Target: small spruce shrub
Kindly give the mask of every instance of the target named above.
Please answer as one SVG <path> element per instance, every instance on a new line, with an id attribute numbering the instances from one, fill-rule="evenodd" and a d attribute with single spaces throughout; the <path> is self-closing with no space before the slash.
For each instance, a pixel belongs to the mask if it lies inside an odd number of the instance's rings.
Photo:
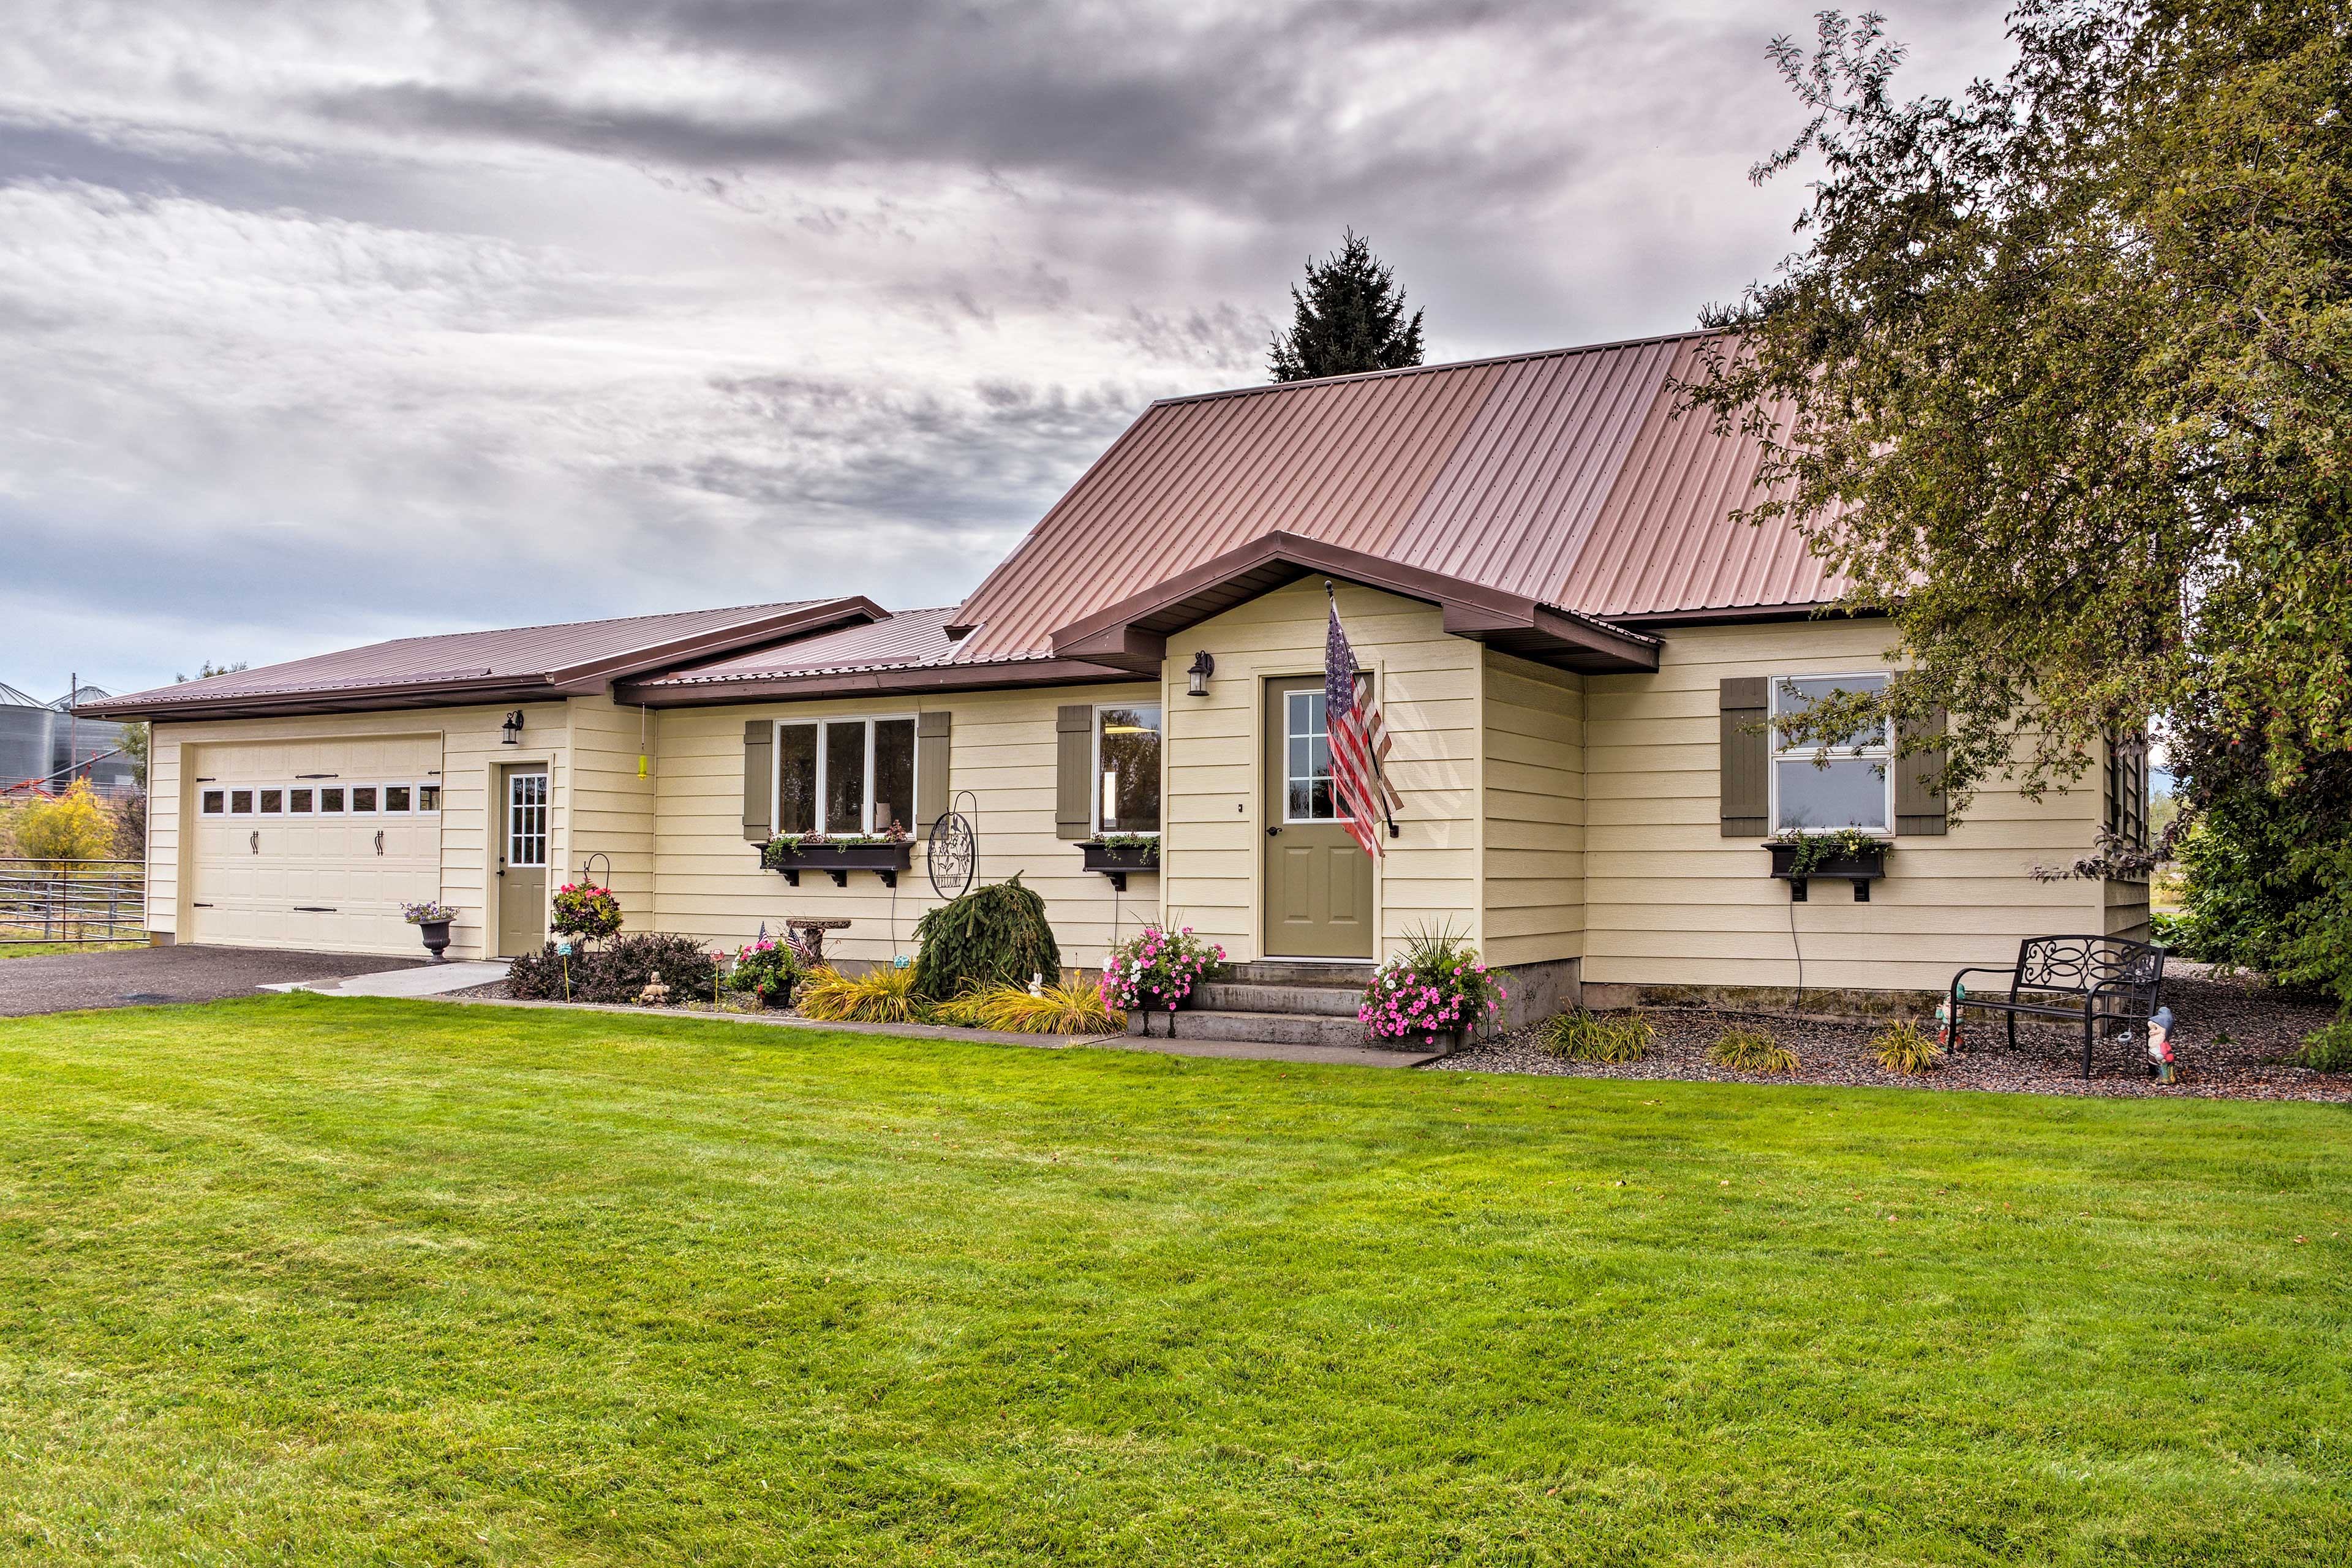
<path id="1" fill-rule="evenodd" d="M 1799 1065 L 1797 1057 L 1764 1029 L 1741 1025 L 1726 1030 L 1710 1047 L 1707 1053 L 1710 1062 L 1738 1070 L 1766 1073 L 1792 1073 Z"/>
<path id="2" fill-rule="evenodd" d="M 2339 1019 L 2308 1037 L 2294 1058 L 2297 1065 L 2314 1070 L 2334 1073 L 2352 1072 L 2352 1016 Z"/>
<path id="3" fill-rule="evenodd" d="M 914 968 L 882 965 L 851 976 L 827 965 L 810 972 L 803 980 L 799 994 L 799 1012 L 812 1020 L 903 1023 L 922 1021 L 927 1012 L 917 994 Z"/>
<path id="4" fill-rule="evenodd" d="M 924 913 L 913 930 L 920 952 L 911 972 L 916 993 L 935 999 L 952 998 L 968 990 L 1003 984 L 1025 987 L 1034 975 L 1057 975 L 1061 969 L 1060 953 L 1040 896 L 1023 886 L 1018 873 L 1006 882 L 980 887 Z"/>
<path id="5" fill-rule="evenodd" d="M 1877 1061 L 1885 1070 L 1910 1075 L 1923 1074 L 1943 1065 L 1944 1051 L 1932 1036 L 1915 1022 L 1907 1020 L 1891 1026 L 1874 1038 L 1873 1047 Z"/>
<path id="6" fill-rule="evenodd" d="M 1643 1015 L 1637 1011 L 1618 1018 L 1603 1017 L 1579 1007 L 1556 1016 L 1545 1024 L 1541 1040 L 1547 1051 L 1564 1059 L 1617 1064 L 1643 1060 L 1655 1038 L 1655 1030 Z"/>

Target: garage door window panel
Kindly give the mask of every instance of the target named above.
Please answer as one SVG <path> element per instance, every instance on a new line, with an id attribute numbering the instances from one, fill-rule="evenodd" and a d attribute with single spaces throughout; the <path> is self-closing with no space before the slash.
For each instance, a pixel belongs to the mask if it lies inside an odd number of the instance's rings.
<path id="1" fill-rule="evenodd" d="M 354 815 L 375 815 L 378 811 L 379 790 L 376 786 L 369 785 L 352 786 L 350 792 L 350 812 Z"/>
<path id="2" fill-rule="evenodd" d="M 437 814 L 440 809 L 441 786 L 430 784 L 418 785 L 416 809 L 419 814 Z"/>
<path id="3" fill-rule="evenodd" d="M 226 791 L 218 789 L 209 789 L 202 792 L 200 808 L 202 815 L 215 816 L 225 815 L 226 811 Z"/>
<path id="4" fill-rule="evenodd" d="M 298 787 L 288 792 L 288 812 L 292 815 L 314 815 L 316 791 L 307 787 Z"/>
<path id="5" fill-rule="evenodd" d="M 390 784 L 383 786 L 383 811 L 387 814 L 408 814 L 412 811 L 413 786 L 405 784 Z"/>
<path id="6" fill-rule="evenodd" d="M 343 786 L 326 786 L 319 791 L 319 809 L 321 815 L 343 815 L 346 810 L 346 792 Z"/>
<path id="7" fill-rule="evenodd" d="M 254 814 L 255 805 L 255 791 L 249 789 L 234 789 L 229 792 L 229 811 L 231 816 L 250 816 Z"/>
<path id="8" fill-rule="evenodd" d="M 270 816 L 284 815 L 285 789 L 278 787 L 262 788 L 258 793 L 258 811 L 260 815 Z"/>

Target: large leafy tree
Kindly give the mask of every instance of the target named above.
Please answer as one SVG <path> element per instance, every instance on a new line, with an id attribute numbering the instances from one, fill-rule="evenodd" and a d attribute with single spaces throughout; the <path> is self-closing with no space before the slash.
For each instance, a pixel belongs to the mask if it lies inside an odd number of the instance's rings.
<path id="1" fill-rule="evenodd" d="M 1287 332 L 1276 334 L 1270 348 L 1269 372 L 1279 382 L 1406 367 L 1422 363 L 1422 310 L 1404 316 L 1405 294 L 1395 283 L 1392 268 L 1377 259 L 1365 238 L 1346 229 L 1340 249 L 1318 262 L 1311 258 L 1306 263 L 1305 288 L 1291 286 L 1295 319 Z"/>
<path id="2" fill-rule="evenodd" d="M 1956 98 L 1896 99 L 1890 81 L 1903 56 L 1876 17 L 1822 14 L 1813 49 L 1779 39 L 1772 55 L 1811 119 L 1754 177 L 1814 167 L 1795 256 L 1707 321 L 1727 328 L 1685 393 L 1708 416 L 1763 437 L 1769 494 L 1749 515 L 1792 520 L 1846 584 L 1845 607 L 1888 616 L 1907 669 L 1882 697 L 1822 707 L 1818 727 L 1832 735 L 1875 706 L 1911 720 L 1948 713 L 1947 787 L 1958 804 L 1997 779 L 2033 795 L 2080 775 L 2101 739 L 2157 724 L 2189 762 L 2185 820 L 2229 792 L 2260 791 L 2303 820 L 2321 820 L 2352 742 L 2352 55 L 2340 0 L 2027 0 L 2010 15 L 2014 68 Z"/>

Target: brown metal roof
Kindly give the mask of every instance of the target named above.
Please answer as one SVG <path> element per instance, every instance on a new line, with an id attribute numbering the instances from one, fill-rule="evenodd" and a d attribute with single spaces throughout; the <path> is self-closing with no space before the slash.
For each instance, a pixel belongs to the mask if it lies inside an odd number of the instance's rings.
<path id="1" fill-rule="evenodd" d="M 109 718 L 222 716 L 446 705 L 457 702 L 525 700 L 602 689 L 616 678 L 837 625 L 881 619 L 886 612 L 864 597 L 845 597 L 403 638 L 139 692 L 81 707 L 82 713 Z"/>
<path id="2" fill-rule="evenodd" d="M 1055 635 L 1271 532 L 1286 532 L 1576 612 L 1610 616 L 1813 604 L 1832 593 L 1793 529 L 1732 523 L 1727 513 L 1746 500 L 1760 453 L 1750 439 L 1714 436 L 1701 416 L 1674 418 L 1674 380 L 1693 371 L 1703 333 L 1169 399 L 1151 405 L 958 610 L 954 624 L 977 628 L 954 652 L 960 661 L 1044 651 Z"/>

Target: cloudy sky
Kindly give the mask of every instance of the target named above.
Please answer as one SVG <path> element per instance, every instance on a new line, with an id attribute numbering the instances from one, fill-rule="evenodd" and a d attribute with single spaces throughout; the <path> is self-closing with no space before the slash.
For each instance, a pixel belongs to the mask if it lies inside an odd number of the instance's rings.
<path id="1" fill-rule="evenodd" d="M 955 602 L 1151 397 L 1258 381 L 1287 283 L 1349 224 L 1369 234 L 1426 314 L 1431 361 L 1679 330 L 1787 250 L 1798 185 L 1748 186 L 1745 168 L 1800 121 L 1762 53 L 1774 32 L 1811 30 L 1808 4 L 1549 0 L 13 0 L 0 55 L 0 680 L 53 696 L 72 668 L 117 691 L 159 683 L 208 658 L 264 662 L 384 637 L 859 591 L 898 607 Z M 2000 3 L 1890 4 L 1895 34 L 1914 47 L 1907 89 L 1949 89 L 2001 61 Z"/>

